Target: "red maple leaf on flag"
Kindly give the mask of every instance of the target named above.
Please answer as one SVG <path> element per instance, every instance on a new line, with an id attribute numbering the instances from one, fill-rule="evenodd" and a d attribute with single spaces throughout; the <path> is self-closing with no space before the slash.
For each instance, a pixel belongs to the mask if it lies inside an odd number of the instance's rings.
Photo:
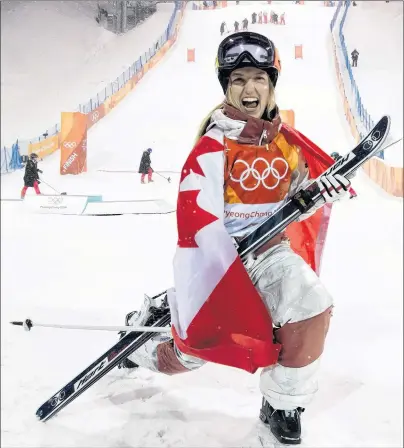
<path id="1" fill-rule="evenodd" d="M 182 182 L 186 176 L 193 172 L 200 175 L 205 176 L 205 175 L 197 159 L 200 156 L 204 154 L 216 152 L 223 151 L 223 145 L 218 142 L 218 141 L 204 135 L 199 141 L 190 153 L 182 170 L 180 182 Z"/>
<path id="2" fill-rule="evenodd" d="M 192 190 L 180 192 L 177 205 L 177 216 L 178 238 L 178 246 L 182 248 L 197 248 L 198 246 L 195 240 L 196 233 L 206 226 L 218 219 L 216 216 L 199 207 L 197 203 L 197 198 L 201 190 Z"/>
<path id="3" fill-rule="evenodd" d="M 203 209 L 197 203 L 197 198 L 201 190 L 179 191 L 177 206 L 177 217 L 178 239 L 178 246 L 182 248 L 194 248 L 198 247 L 195 238 L 196 233 L 206 226 L 218 219 L 217 217 Z M 217 141 L 204 135 L 200 140 L 189 155 L 181 173 L 181 183 L 191 172 L 206 177 L 197 159 L 200 156 L 204 154 L 223 151 L 223 146 Z"/>

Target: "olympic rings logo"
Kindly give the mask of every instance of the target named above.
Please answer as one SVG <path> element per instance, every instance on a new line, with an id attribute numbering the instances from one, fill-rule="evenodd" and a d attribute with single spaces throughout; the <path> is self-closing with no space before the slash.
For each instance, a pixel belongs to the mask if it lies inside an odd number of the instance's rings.
<path id="1" fill-rule="evenodd" d="M 379 130 L 375 130 L 371 136 L 371 139 L 374 141 L 376 141 L 380 139 L 381 137 L 381 132 Z"/>
<path id="2" fill-rule="evenodd" d="M 280 181 L 286 177 L 288 170 L 288 165 L 285 159 L 279 157 L 275 158 L 269 163 L 265 158 L 260 157 L 255 159 L 251 166 L 245 161 L 240 159 L 236 161 L 234 165 L 237 163 L 241 163 L 245 165 L 246 169 L 242 173 L 239 179 L 235 179 L 230 173 L 230 178 L 235 182 L 239 183 L 244 190 L 249 191 L 253 191 L 257 189 L 262 183 L 263 187 L 269 190 L 272 190 L 278 187 Z M 247 187 L 244 183 L 250 175 L 258 182 L 252 187 Z M 281 174 L 278 169 L 273 165 L 278 161 L 284 164 L 285 168 L 284 172 Z M 255 167 L 260 160 L 267 166 L 261 173 Z M 275 185 L 269 185 L 265 182 L 271 174 L 275 181 Z"/>
<path id="3" fill-rule="evenodd" d="M 50 399 L 50 405 L 53 407 L 57 406 L 60 403 L 66 398 L 66 394 L 65 390 L 63 390 L 59 392 L 60 393 L 56 395 Z"/>
<path id="4" fill-rule="evenodd" d="M 367 151 L 370 151 L 373 147 L 373 142 L 370 140 L 368 140 L 363 143 L 363 149 Z"/>
<path id="5" fill-rule="evenodd" d="M 52 197 L 48 197 L 48 204 L 53 205 L 59 205 L 63 203 L 63 198 L 61 197 L 56 197 L 50 196 Z"/>
<path id="6" fill-rule="evenodd" d="M 70 149 L 73 149 L 77 147 L 77 143 L 75 142 L 65 142 L 64 141 L 63 146 Z"/>
<path id="7" fill-rule="evenodd" d="M 100 117 L 100 115 L 98 111 L 97 111 L 93 113 L 92 113 L 91 117 L 91 121 L 94 122 L 96 122 Z"/>

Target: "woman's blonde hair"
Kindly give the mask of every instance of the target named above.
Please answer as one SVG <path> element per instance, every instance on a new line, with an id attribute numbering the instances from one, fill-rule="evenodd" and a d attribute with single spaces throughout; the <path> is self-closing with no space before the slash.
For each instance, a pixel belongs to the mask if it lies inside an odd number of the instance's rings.
<path id="1" fill-rule="evenodd" d="M 200 125 L 194 144 L 195 145 L 199 140 L 206 132 L 207 128 L 210 123 L 212 115 L 215 111 L 223 108 L 225 103 L 223 102 L 222 102 L 211 110 L 203 120 Z"/>
<path id="2" fill-rule="evenodd" d="M 231 85 L 230 81 L 226 93 L 226 99 L 221 103 L 213 108 L 202 121 L 200 126 L 198 132 L 197 136 L 195 140 L 195 145 L 200 138 L 204 135 L 209 124 L 213 113 L 217 110 L 223 108 L 225 103 L 226 103 L 235 108 L 239 110 L 239 106 L 233 98 L 231 92 Z M 271 81 L 268 76 L 269 88 L 269 96 L 268 103 L 266 109 L 268 117 L 271 111 L 276 107 L 275 93 L 275 89 Z"/>

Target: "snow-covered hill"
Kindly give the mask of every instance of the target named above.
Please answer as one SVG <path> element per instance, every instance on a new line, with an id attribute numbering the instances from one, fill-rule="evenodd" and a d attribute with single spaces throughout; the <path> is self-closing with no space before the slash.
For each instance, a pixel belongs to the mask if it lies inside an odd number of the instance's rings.
<path id="1" fill-rule="evenodd" d="M 60 121 L 60 111 L 76 110 L 79 104 L 87 102 L 131 65 L 159 38 L 166 28 L 174 7 L 174 3 L 159 3 L 157 12 L 136 28 L 123 35 L 117 35 L 104 29 L 95 20 L 98 1 L 1 1 L 1 144 L 9 146 L 18 138 L 22 140 L 37 137 Z"/>

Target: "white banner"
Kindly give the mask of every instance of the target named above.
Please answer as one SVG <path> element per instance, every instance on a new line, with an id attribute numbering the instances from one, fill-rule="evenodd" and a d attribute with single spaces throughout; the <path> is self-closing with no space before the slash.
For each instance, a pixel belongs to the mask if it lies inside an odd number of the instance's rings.
<path id="1" fill-rule="evenodd" d="M 51 214 L 81 215 L 85 209 L 87 204 L 88 198 L 87 196 L 50 195 L 31 195 L 24 198 L 24 207 L 32 213 Z"/>
<path id="2" fill-rule="evenodd" d="M 138 200 L 106 201 L 90 203 L 87 206 L 83 215 L 111 215 L 118 214 L 116 215 L 125 214 L 162 214 L 175 212 L 175 207 L 163 199 L 156 199 L 152 200 Z"/>

